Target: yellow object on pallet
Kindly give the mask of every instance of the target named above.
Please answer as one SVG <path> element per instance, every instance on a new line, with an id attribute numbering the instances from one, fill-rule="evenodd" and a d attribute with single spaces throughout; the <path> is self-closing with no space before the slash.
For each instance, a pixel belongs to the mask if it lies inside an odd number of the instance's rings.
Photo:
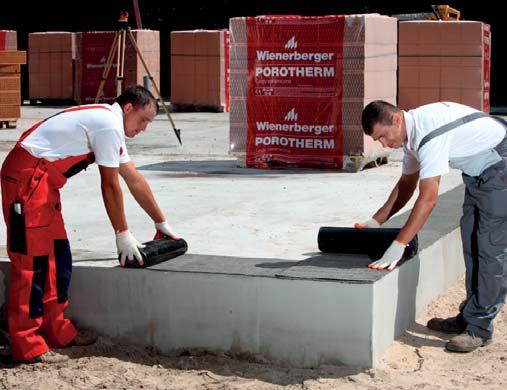
<path id="1" fill-rule="evenodd" d="M 443 20 L 459 20 L 460 18 L 460 11 L 457 10 L 453 8 L 448 5 L 432 5 L 432 7 L 433 11 L 438 18 L 438 19 Z"/>
<path id="2" fill-rule="evenodd" d="M 397 14 L 391 15 L 400 21 L 421 20 L 442 20 L 446 21 L 451 20 L 460 20 L 460 11 L 453 8 L 448 5 L 432 5 L 432 12 L 422 12 L 401 14 Z"/>

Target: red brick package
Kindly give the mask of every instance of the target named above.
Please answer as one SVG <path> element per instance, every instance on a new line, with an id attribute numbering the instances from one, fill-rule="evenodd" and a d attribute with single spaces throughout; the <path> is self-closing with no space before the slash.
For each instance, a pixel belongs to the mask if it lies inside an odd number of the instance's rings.
<path id="1" fill-rule="evenodd" d="M 73 99 L 73 88 L 75 49 L 75 34 L 71 32 L 35 32 L 28 35 L 28 47 L 29 95 L 30 99 Z"/>
<path id="2" fill-rule="evenodd" d="M 398 102 L 401 109 L 410 109 L 424 104 L 440 101 L 451 101 L 464 104 L 489 113 L 490 105 L 489 101 L 490 79 L 490 62 L 491 34 L 489 25 L 479 21 L 407 21 L 399 23 L 399 61 Z"/>
<path id="3" fill-rule="evenodd" d="M 115 31 L 76 32 L 76 55 L 75 78 L 74 99 L 81 104 L 89 104 L 94 102 L 111 47 L 115 36 Z M 155 82 L 159 85 L 160 75 L 160 44 L 159 31 L 149 30 L 131 30 L 141 53 Z M 136 84 L 143 85 L 143 77 L 147 74 L 127 35 L 126 42 L 123 88 Z M 115 53 L 100 102 L 112 102 L 116 96 L 116 87 L 117 61 Z M 150 90 L 155 94 L 155 89 L 150 85 Z"/>
<path id="4" fill-rule="evenodd" d="M 6 50 L 10 51 L 17 50 L 17 32 L 13 30 L 0 30 L 0 50 Z"/>
<path id="5" fill-rule="evenodd" d="M 361 126 L 361 109 L 372 100 L 381 99 L 396 103 L 396 19 L 375 14 L 313 17 L 291 16 L 272 16 L 233 18 L 230 22 L 231 39 L 230 66 L 231 82 L 230 151 L 234 153 L 246 152 L 246 166 L 260 168 L 309 167 L 313 168 L 359 170 L 368 162 L 387 156 L 388 152 L 379 143 L 364 135 Z"/>
<path id="6" fill-rule="evenodd" d="M 0 51 L 0 122 L 7 121 L 16 121 L 20 116 L 21 93 L 20 74 L 20 64 L 26 64 L 26 51 L 12 51 Z"/>
<path id="7" fill-rule="evenodd" d="M 177 109 L 184 110 L 186 106 L 202 109 L 210 109 L 220 111 L 229 111 L 229 35 L 228 30 L 191 30 L 187 31 L 171 31 L 171 103 Z"/>

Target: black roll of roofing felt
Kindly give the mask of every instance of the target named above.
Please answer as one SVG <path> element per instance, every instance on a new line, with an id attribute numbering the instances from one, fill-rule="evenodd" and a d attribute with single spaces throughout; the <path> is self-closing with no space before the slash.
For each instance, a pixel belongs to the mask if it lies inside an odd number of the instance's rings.
<path id="1" fill-rule="evenodd" d="M 174 240 L 167 237 L 153 240 L 144 243 L 145 247 L 139 249 L 144 262 L 142 267 L 136 260 L 132 261 L 127 261 L 125 267 L 128 268 L 146 268 L 169 260 L 186 253 L 188 247 L 187 243 L 184 239 Z"/>
<path id="2" fill-rule="evenodd" d="M 318 235 L 318 244 L 319 250 L 325 253 L 360 254 L 366 254 L 372 259 L 376 260 L 381 258 L 386 250 L 397 236 L 401 229 L 397 228 L 370 228 L 360 229 L 344 227 L 320 227 Z M 418 251 L 418 239 L 416 235 L 409 243 L 399 264 L 404 261 L 408 260 L 416 255 Z"/>

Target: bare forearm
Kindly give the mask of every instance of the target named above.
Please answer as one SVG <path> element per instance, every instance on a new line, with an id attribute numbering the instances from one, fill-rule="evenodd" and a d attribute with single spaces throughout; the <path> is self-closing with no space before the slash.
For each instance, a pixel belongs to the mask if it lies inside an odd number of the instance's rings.
<path id="1" fill-rule="evenodd" d="M 137 203 L 142 207 L 155 223 L 163 222 L 165 218 L 156 201 L 149 185 L 143 176 L 139 175 L 139 176 L 135 182 L 131 184 L 127 183 L 129 189 Z"/>
<path id="2" fill-rule="evenodd" d="M 423 227 L 437 202 L 438 198 L 438 192 L 440 180 L 440 175 L 422 180 L 420 181 L 419 195 L 411 212 L 407 221 L 396 238 L 396 240 L 404 244 L 408 244 L 422 227 Z"/>
<path id="3" fill-rule="evenodd" d="M 106 210 L 114 230 L 117 232 L 124 231 L 128 229 L 128 227 L 124 211 L 123 196 L 121 189 L 118 182 L 118 185 L 110 184 L 102 184 L 102 195 Z"/>
<path id="4" fill-rule="evenodd" d="M 382 224 L 386 221 L 393 215 L 406 205 L 412 196 L 415 190 L 416 184 L 406 183 L 401 180 L 396 184 L 388 199 L 382 207 L 374 214 L 373 218 Z"/>
<path id="5" fill-rule="evenodd" d="M 430 215 L 436 203 L 436 201 L 425 199 L 419 197 L 415 203 L 414 208 L 413 208 L 407 221 L 404 226 L 401 230 L 396 239 L 397 241 L 402 243 L 406 245 L 412 240 L 419 230 L 423 227 Z"/>

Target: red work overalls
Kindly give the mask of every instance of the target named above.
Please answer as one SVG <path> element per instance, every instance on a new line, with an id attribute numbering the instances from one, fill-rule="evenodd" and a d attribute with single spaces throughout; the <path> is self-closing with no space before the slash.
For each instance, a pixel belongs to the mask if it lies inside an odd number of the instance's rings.
<path id="1" fill-rule="evenodd" d="M 72 258 L 61 212 L 60 196 L 59 189 L 63 187 L 69 177 L 84 169 L 94 161 L 93 153 L 70 157 L 52 162 L 44 159 L 34 157 L 19 144 L 45 121 L 41 121 L 24 133 L 16 145 L 6 158 L 2 166 L 1 175 L 2 203 L 4 217 L 7 227 L 7 246 L 11 267 L 8 307 L 8 322 L 12 354 L 14 361 L 27 361 L 48 351 L 50 347 L 65 347 L 78 335 L 71 321 L 64 317 L 64 311 L 68 305 L 68 291 L 72 269 Z M 83 106 L 66 110 L 59 114 L 79 109 L 108 108 L 104 106 Z"/>

